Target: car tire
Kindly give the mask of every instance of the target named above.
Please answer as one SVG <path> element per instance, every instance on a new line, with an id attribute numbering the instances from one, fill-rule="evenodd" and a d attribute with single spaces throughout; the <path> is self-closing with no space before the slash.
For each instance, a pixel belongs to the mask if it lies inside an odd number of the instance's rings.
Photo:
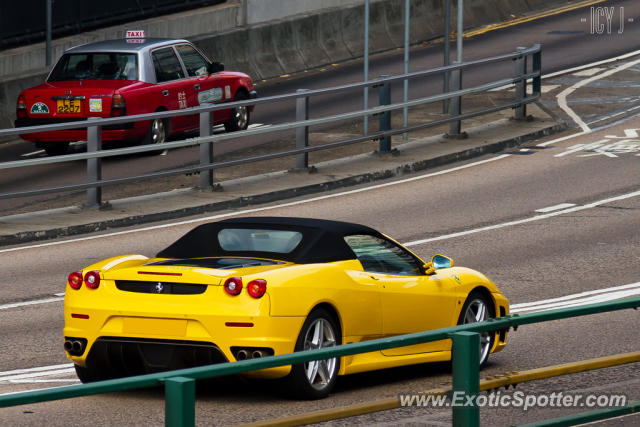
<path id="1" fill-rule="evenodd" d="M 52 143 L 47 143 L 43 144 L 43 148 L 48 156 L 54 156 L 63 155 L 67 153 L 69 145 L 69 142 L 56 142 Z"/>
<path id="2" fill-rule="evenodd" d="M 142 145 L 161 145 L 167 140 L 168 132 L 168 124 L 167 120 L 163 119 L 153 119 L 149 125 L 146 135 L 142 141 Z M 160 154 L 165 150 L 160 150 L 158 151 L 150 151 L 149 154 Z"/>
<path id="3" fill-rule="evenodd" d="M 310 400 L 324 398 L 331 392 L 336 382 L 340 366 L 340 357 L 317 361 L 312 361 L 293 365 L 290 373 L 285 379 L 287 391 L 291 398 Z M 294 351 L 302 351 L 317 348 L 331 347 L 341 344 L 341 332 L 337 321 L 333 315 L 324 309 L 316 309 L 309 314 L 302 327 L 296 342 Z"/>
<path id="4" fill-rule="evenodd" d="M 250 114 L 249 107 L 245 106 L 240 107 L 236 107 L 231 110 L 231 117 L 228 121 L 224 123 L 225 130 L 228 132 L 233 132 L 247 129 L 250 119 Z M 240 101 L 248 99 L 247 93 L 243 91 L 239 91 L 235 96 L 234 101 Z"/>
<path id="5" fill-rule="evenodd" d="M 114 378 L 108 375 L 102 370 L 88 367 L 84 367 L 74 364 L 77 376 L 82 383 L 89 383 Z"/>
<path id="6" fill-rule="evenodd" d="M 488 297 L 483 293 L 478 291 L 473 291 L 468 296 L 461 310 L 458 321 L 458 325 L 473 323 L 486 320 L 491 317 L 495 317 L 495 311 L 492 303 Z M 479 364 L 481 368 L 487 363 L 491 349 L 495 340 L 495 332 L 484 332 L 480 334 L 480 353 Z"/>

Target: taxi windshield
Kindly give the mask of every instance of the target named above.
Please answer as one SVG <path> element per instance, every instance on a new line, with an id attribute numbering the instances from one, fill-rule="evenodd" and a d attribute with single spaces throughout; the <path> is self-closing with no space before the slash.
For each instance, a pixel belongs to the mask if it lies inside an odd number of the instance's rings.
<path id="1" fill-rule="evenodd" d="M 94 53 L 73 53 L 63 55 L 54 68 L 48 79 L 49 82 L 56 81 L 79 80 L 138 80 L 138 64 L 137 55 L 133 53 L 99 52 Z"/>

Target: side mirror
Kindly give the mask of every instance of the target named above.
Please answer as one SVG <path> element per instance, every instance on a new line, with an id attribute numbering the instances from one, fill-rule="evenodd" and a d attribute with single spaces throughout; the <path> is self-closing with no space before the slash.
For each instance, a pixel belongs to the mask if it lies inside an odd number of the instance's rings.
<path id="1" fill-rule="evenodd" d="M 224 71 L 224 64 L 221 62 L 212 62 L 209 66 L 209 72 L 212 73 L 216 73 L 222 71 Z"/>
<path id="2" fill-rule="evenodd" d="M 426 275 L 434 274 L 436 270 L 446 268 L 450 268 L 454 266 L 454 262 L 451 258 L 438 254 L 433 256 L 431 261 L 423 266 Z"/>

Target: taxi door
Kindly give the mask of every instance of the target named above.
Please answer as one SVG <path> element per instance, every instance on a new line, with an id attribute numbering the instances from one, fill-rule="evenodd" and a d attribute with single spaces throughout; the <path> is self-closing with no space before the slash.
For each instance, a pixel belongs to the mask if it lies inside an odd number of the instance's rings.
<path id="1" fill-rule="evenodd" d="M 161 105 L 169 110 L 177 110 L 198 105 L 190 103 L 188 98 L 189 88 L 189 79 L 186 78 L 185 73 L 179 60 L 172 46 L 152 50 L 151 55 L 156 75 L 157 85 L 155 90 L 161 92 Z M 171 118 L 171 131 L 179 131 L 195 127 L 194 121 L 193 116 L 180 116 Z"/>
<path id="2" fill-rule="evenodd" d="M 225 90 L 223 79 L 216 74 L 209 73 L 209 68 L 210 62 L 205 58 L 192 46 L 188 44 L 180 44 L 175 47 L 186 69 L 188 83 L 187 85 L 189 106 L 197 106 L 206 103 L 218 103 L 226 100 L 230 97 L 229 90 Z M 215 111 L 214 115 L 218 121 L 221 111 Z"/>

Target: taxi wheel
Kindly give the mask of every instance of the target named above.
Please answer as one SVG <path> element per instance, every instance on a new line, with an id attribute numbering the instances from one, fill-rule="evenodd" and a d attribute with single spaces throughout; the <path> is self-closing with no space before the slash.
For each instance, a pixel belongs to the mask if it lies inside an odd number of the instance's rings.
<path id="1" fill-rule="evenodd" d="M 148 131 L 143 142 L 144 145 L 157 144 L 161 144 L 165 142 L 167 138 L 167 129 L 165 121 L 162 119 L 153 119 L 150 124 Z"/>
<path id="2" fill-rule="evenodd" d="M 67 153 L 69 145 L 69 142 L 57 142 L 53 143 L 47 143 L 43 145 L 43 147 L 47 155 L 52 156 L 62 155 Z"/>
<path id="3" fill-rule="evenodd" d="M 462 308 L 457 325 L 467 324 L 484 321 L 495 316 L 492 303 L 489 300 L 482 292 L 475 291 L 470 293 Z M 480 368 L 486 364 L 495 339 L 495 332 L 480 332 L 479 362 Z"/>
<path id="4" fill-rule="evenodd" d="M 224 123 L 225 130 L 228 132 L 233 132 L 247 129 L 249 122 L 250 118 L 250 114 L 249 110 L 247 106 L 240 106 L 242 107 L 237 107 L 231 110 L 231 116 L 230 120 Z M 239 101 L 249 99 L 245 92 L 240 92 L 235 95 L 234 101 Z"/>
<path id="5" fill-rule="evenodd" d="M 334 387 L 340 367 L 340 357 L 333 358 L 316 361 L 311 361 L 293 365 L 290 373 L 285 379 L 289 394 L 296 399 L 318 399 L 326 397 Z M 341 343 L 341 331 L 333 315 L 323 309 L 316 309 L 310 313 L 302 327 L 295 346 L 295 351 L 300 351 L 330 347 L 333 347 Z"/>

